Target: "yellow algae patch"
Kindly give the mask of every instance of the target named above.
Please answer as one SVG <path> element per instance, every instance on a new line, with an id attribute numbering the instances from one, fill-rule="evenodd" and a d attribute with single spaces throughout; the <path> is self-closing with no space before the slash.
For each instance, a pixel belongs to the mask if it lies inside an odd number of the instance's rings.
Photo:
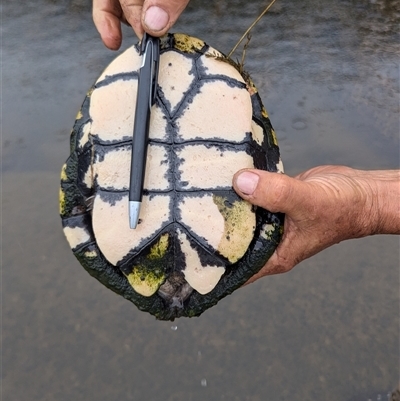
<path id="1" fill-rule="evenodd" d="M 148 297 L 154 294 L 165 280 L 165 275 L 161 267 L 157 268 L 157 264 L 161 262 L 167 251 L 169 242 L 168 238 L 168 234 L 163 234 L 157 243 L 151 247 L 147 259 L 153 261 L 149 265 L 141 264 L 134 266 L 131 273 L 126 276 L 130 284 L 137 293 Z"/>
<path id="2" fill-rule="evenodd" d="M 144 296 L 148 297 L 154 294 L 165 280 L 165 277 L 159 269 L 152 271 L 142 265 L 134 266 L 134 267 L 131 273 L 126 276 L 130 284 L 136 292 Z"/>
<path id="3" fill-rule="evenodd" d="M 177 33 L 174 35 L 175 41 L 175 48 L 185 53 L 195 53 L 196 51 L 200 51 L 204 46 L 205 44 L 202 40 L 183 34 Z"/>
<path id="4" fill-rule="evenodd" d="M 82 114 L 81 110 L 79 110 L 76 116 L 76 120 L 80 120 L 78 119 L 82 118 L 83 114 Z"/>
<path id="5" fill-rule="evenodd" d="M 68 177 L 66 171 L 66 163 L 62 166 L 61 173 L 61 181 L 67 181 L 68 179 Z"/>
<path id="6" fill-rule="evenodd" d="M 276 146 L 278 146 L 278 143 L 276 134 L 274 130 L 272 128 L 271 132 L 271 136 L 272 134 L 273 141 Z"/>
<path id="7" fill-rule="evenodd" d="M 66 205 L 65 199 L 65 195 L 64 191 L 60 188 L 59 193 L 59 212 L 62 216 L 64 214 L 65 210 L 65 203 Z"/>
<path id="8" fill-rule="evenodd" d="M 237 262 L 246 252 L 253 237 L 256 223 L 255 219 L 255 215 L 252 210 L 252 205 L 245 201 L 236 201 L 229 205 L 226 204 L 227 199 L 219 196 L 214 196 L 213 199 L 224 219 L 224 234 L 221 239 L 217 249 L 224 256 L 232 263 Z"/>
<path id="9" fill-rule="evenodd" d="M 168 234 L 163 234 L 157 244 L 155 244 L 152 248 L 151 246 L 150 252 L 148 256 L 149 259 L 159 259 L 164 257 L 167 250 L 169 241 L 168 240 Z"/>

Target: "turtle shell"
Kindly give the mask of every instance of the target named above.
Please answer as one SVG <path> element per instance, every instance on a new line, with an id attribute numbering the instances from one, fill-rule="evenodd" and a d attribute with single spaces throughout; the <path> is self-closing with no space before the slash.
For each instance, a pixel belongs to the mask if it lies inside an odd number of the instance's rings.
<path id="1" fill-rule="evenodd" d="M 160 41 L 160 66 L 155 104 L 152 108 L 144 192 L 139 222 L 136 229 L 129 229 L 128 205 L 131 147 L 139 70 L 141 63 L 138 46 L 133 46 L 120 55 L 108 66 L 89 91 L 78 114 L 71 134 L 70 155 L 62 169 L 60 199 L 60 211 L 64 232 L 73 252 L 85 269 L 107 287 L 131 301 L 139 308 L 163 320 L 170 320 L 182 316 L 197 316 L 242 285 L 264 265 L 276 248 L 281 238 L 284 217 L 253 206 L 239 197 L 232 188 L 232 176 L 241 168 L 255 168 L 276 172 L 283 172 L 276 138 L 266 111 L 253 83 L 233 62 L 201 40 L 182 34 L 167 34 Z"/>

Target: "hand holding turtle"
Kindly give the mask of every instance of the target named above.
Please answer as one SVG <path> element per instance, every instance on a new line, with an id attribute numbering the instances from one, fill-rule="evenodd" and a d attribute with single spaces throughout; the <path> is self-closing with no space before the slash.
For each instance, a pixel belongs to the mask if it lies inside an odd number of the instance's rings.
<path id="1" fill-rule="evenodd" d="M 112 50 L 116 50 L 120 47 L 122 39 L 121 26 L 121 21 L 130 25 L 140 39 L 145 31 L 154 36 L 162 36 L 171 28 L 190 0 L 93 0 L 93 17 L 95 25 L 100 35 L 105 46 Z"/>
<path id="2" fill-rule="evenodd" d="M 308 258 L 328 247 L 345 239 L 358 238 L 375 234 L 400 234 L 400 171 L 363 171 L 341 166 L 320 166 L 307 171 L 293 178 L 284 175 L 255 170 L 242 170 L 235 174 L 233 184 L 238 194 L 253 204 L 263 207 L 273 212 L 286 212 L 283 238 L 275 252 L 264 267 L 247 282 L 250 283 L 266 275 L 287 272 L 304 259 Z"/>

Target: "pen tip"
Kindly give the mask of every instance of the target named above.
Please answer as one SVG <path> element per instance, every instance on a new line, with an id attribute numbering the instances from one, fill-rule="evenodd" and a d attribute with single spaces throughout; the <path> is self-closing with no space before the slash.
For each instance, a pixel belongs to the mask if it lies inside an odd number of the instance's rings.
<path id="1" fill-rule="evenodd" d="M 135 229 L 137 226 L 139 218 L 141 202 L 135 201 L 129 201 L 129 219 L 130 227 L 131 229 Z"/>

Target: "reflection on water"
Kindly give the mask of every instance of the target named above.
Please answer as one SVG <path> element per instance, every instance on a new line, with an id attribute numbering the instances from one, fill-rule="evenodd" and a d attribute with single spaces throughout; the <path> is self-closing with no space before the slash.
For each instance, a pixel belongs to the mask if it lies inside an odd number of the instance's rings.
<path id="1" fill-rule="evenodd" d="M 397 384 L 399 376 L 398 360 L 399 316 L 398 238 L 385 236 L 342 243 L 303 263 L 290 274 L 267 278 L 237 292 L 197 319 L 180 320 L 176 325 L 155 321 L 95 282 L 76 262 L 63 237 L 57 212 L 58 173 L 69 151 L 69 131 L 87 89 L 115 54 L 103 48 L 93 25 L 87 0 L 42 0 L 22 4 L 4 0 L 2 163 L 3 285 L 3 383 L 4 399 L 77 400 L 143 399 L 154 400 L 338 400 L 359 401 L 381 399 Z M 395 1 L 279 1 L 253 31 L 245 66 L 257 84 L 278 135 L 287 172 L 293 174 L 317 164 L 340 163 L 362 168 L 396 168 L 399 162 L 398 117 L 399 79 L 398 75 L 399 11 Z M 264 6 L 258 1 L 192 1 L 175 29 L 200 37 L 226 54 Z M 135 40 L 129 29 L 125 28 L 124 49 Z"/>

